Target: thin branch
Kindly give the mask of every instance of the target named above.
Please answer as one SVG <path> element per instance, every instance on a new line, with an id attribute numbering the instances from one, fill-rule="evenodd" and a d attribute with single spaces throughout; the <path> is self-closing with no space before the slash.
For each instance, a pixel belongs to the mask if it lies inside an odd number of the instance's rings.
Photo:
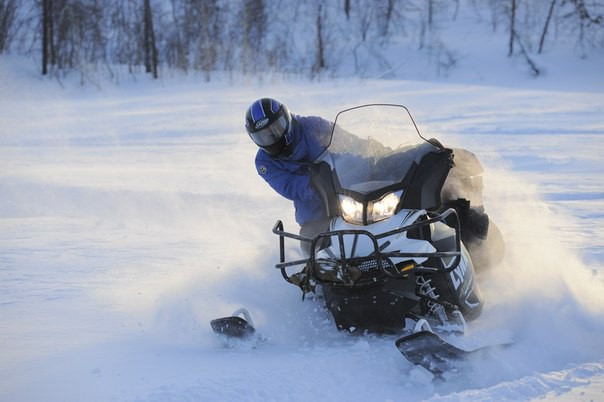
<path id="1" fill-rule="evenodd" d="M 524 46 L 517 35 L 514 35 L 516 41 L 520 47 L 522 53 L 530 67 L 534 76 L 539 76 L 541 72 L 540 70 L 528 54 Z"/>

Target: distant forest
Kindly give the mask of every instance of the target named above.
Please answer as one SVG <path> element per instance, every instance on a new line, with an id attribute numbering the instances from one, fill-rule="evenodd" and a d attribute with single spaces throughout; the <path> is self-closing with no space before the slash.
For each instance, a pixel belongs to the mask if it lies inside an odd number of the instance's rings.
<path id="1" fill-rule="evenodd" d="M 337 75 L 343 60 L 353 60 L 367 54 L 375 54 L 378 59 L 380 49 L 387 49 L 393 41 L 429 51 L 435 46 L 444 46 L 430 38 L 445 24 L 468 23 L 456 20 L 461 11 L 475 15 L 476 19 L 509 38 L 501 52 L 510 56 L 519 55 L 525 59 L 535 75 L 539 75 L 539 68 L 533 61 L 534 56 L 562 43 L 575 45 L 577 57 L 585 57 L 592 51 L 601 52 L 604 48 L 604 0 L 252 0 L 0 0 L 0 56 L 9 52 L 31 55 L 41 74 L 63 76 L 73 71 L 85 75 L 100 71 L 111 73 L 118 67 L 133 73 L 146 72 L 157 78 L 162 69 L 202 72 L 208 81 L 215 72 L 233 72 L 247 74 L 270 72 L 298 74 L 311 77 L 321 74 Z M 370 48 L 373 53 L 358 53 L 360 47 Z"/>

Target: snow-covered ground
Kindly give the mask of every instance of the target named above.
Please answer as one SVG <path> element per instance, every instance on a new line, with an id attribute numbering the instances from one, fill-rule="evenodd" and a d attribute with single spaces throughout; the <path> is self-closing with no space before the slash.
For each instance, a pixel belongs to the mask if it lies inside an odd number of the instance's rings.
<path id="1" fill-rule="evenodd" d="M 0 401 L 209 400 L 374 400 L 547 399 L 604 400 L 604 208 L 604 96 L 601 79 L 589 85 L 595 74 L 579 77 L 571 72 L 533 80 L 501 78 L 470 84 L 471 78 L 448 82 L 338 80 L 313 82 L 280 79 L 257 86 L 218 81 L 207 83 L 196 77 L 166 77 L 159 82 L 125 80 L 119 88 L 108 82 L 101 89 L 41 80 L 30 65 L 5 57 L 0 63 Z M 485 166 L 486 207 L 506 237 L 507 253 L 503 264 L 481 280 L 487 305 L 480 319 L 472 323 L 469 336 L 454 341 L 465 347 L 513 340 L 513 346 L 497 352 L 491 360 L 471 362 L 468 371 L 443 383 L 406 361 L 394 346 L 395 337 L 353 336 L 338 332 L 318 300 L 301 301 L 300 290 L 284 282 L 274 266 L 278 259 L 277 240 L 270 230 L 277 219 L 283 219 L 287 230 L 296 228 L 290 203 L 276 195 L 255 172 L 253 161 L 256 150 L 243 129 L 243 115 L 249 103 L 260 96 L 274 96 L 286 103 L 293 112 L 333 118 L 339 109 L 374 101 L 408 105 L 424 135 L 475 151 Z M 266 341 L 259 346 L 223 344 L 210 330 L 209 320 L 227 314 L 246 305 Z"/>

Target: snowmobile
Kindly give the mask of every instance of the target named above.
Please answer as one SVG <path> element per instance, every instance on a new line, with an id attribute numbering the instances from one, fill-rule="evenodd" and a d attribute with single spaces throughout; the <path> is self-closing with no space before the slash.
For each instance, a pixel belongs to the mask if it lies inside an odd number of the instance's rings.
<path id="1" fill-rule="evenodd" d="M 286 281 L 296 284 L 306 293 L 320 286 L 327 306 L 340 330 L 396 333 L 405 328 L 405 318 L 422 319 L 440 326 L 451 324 L 460 325 L 479 316 L 483 306 L 483 299 L 477 282 L 473 260 L 463 240 L 485 239 L 489 221 L 482 206 L 481 166 L 474 156 L 464 150 L 464 168 L 455 169 L 454 150 L 445 147 L 437 140 L 422 137 L 408 109 L 400 105 L 371 104 L 349 109 L 337 114 L 330 138 L 322 139 L 325 150 L 316 161 L 312 182 L 331 217 L 330 230 L 311 239 L 284 231 L 282 222 L 278 221 L 273 230 L 280 238 L 280 262 L 276 265 Z M 285 238 L 310 243 L 310 255 L 305 259 L 285 261 Z M 304 268 L 298 272 L 288 274 L 296 266 Z"/>
<path id="2" fill-rule="evenodd" d="M 338 329 L 346 331 L 397 334 L 407 331 L 414 333 L 397 341 L 400 351 L 404 352 L 433 341 L 433 336 L 418 336 L 420 332 L 433 332 L 433 328 L 463 330 L 467 322 L 480 316 L 484 303 L 476 278 L 475 262 L 480 262 L 482 270 L 492 263 L 485 250 L 490 245 L 489 227 L 495 231 L 482 205 L 482 167 L 474 155 L 467 151 L 447 148 L 437 140 L 423 137 L 406 106 L 389 104 L 370 104 L 347 109 L 337 114 L 331 134 L 316 140 L 323 151 L 313 164 L 312 185 L 322 200 L 330 218 L 329 230 L 310 238 L 285 231 L 282 221 L 277 221 L 272 231 L 279 237 L 280 261 L 276 265 L 285 280 L 300 287 L 304 295 L 310 292 L 321 293 Z M 212 324 L 216 332 L 240 334 L 254 332 L 243 318 L 217 319 Z M 303 243 L 310 254 L 287 260 L 286 255 L 294 254 L 286 246 L 286 238 Z"/>

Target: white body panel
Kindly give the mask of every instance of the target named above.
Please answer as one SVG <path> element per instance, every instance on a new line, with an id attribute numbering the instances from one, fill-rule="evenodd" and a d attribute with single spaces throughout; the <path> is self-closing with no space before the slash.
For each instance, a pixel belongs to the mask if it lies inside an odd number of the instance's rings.
<path id="1" fill-rule="evenodd" d="M 426 214 L 426 210 L 401 210 L 395 215 L 385 220 L 365 226 L 350 224 L 340 217 L 334 219 L 331 223 L 331 231 L 348 230 L 364 230 L 376 235 L 398 229 L 412 224 L 422 215 Z M 406 232 L 401 232 L 378 240 L 378 245 L 381 249 L 385 243 L 390 242 L 380 251 L 389 252 L 397 251 L 405 253 L 431 253 L 437 250 L 427 241 L 407 238 Z M 373 253 L 375 248 L 373 243 L 368 236 L 359 236 L 356 242 L 354 255 L 352 255 L 354 236 L 347 236 L 344 241 L 345 253 L 346 257 L 352 257 L 367 256 Z M 329 250 L 336 255 L 340 255 L 340 244 L 333 240 Z M 392 261 L 395 264 L 404 260 L 409 260 L 409 258 L 393 258 Z M 416 263 L 420 264 L 426 260 L 426 258 L 414 258 Z"/>

